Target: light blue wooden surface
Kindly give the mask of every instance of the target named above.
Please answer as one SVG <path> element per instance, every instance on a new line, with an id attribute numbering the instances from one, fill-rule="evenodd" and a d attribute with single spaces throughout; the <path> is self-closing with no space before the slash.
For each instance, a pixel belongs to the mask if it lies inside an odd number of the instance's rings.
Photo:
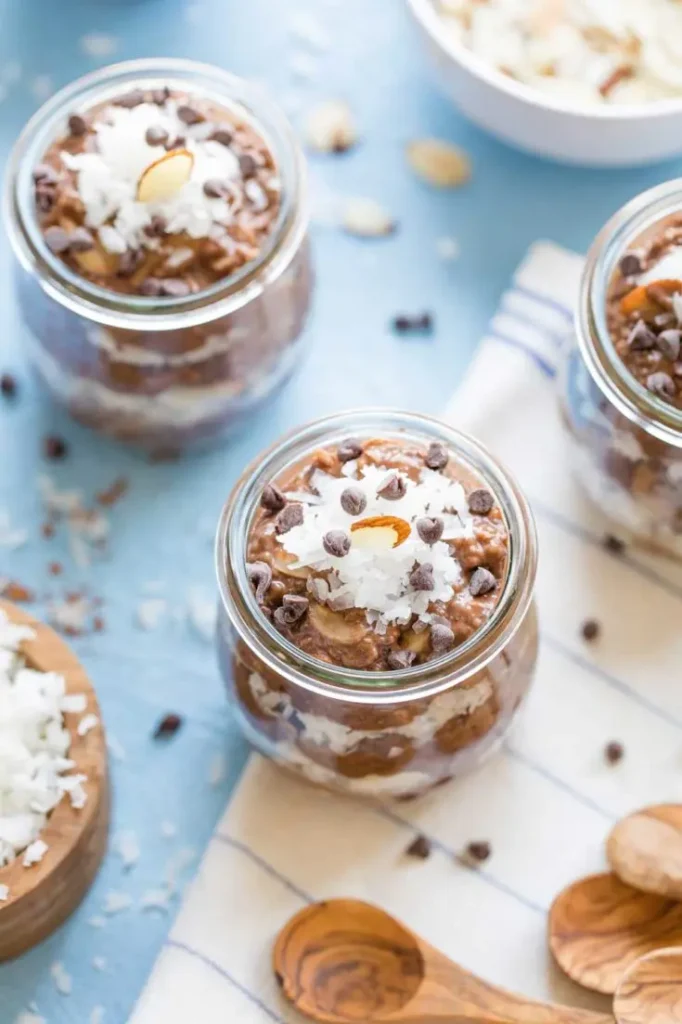
<path id="1" fill-rule="evenodd" d="M 202 850 L 246 755 L 229 719 L 209 645 L 173 616 L 152 633 L 135 626 L 134 611 L 147 581 L 163 581 L 169 605 L 182 612 L 191 584 L 212 588 L 212 527 L 230 485 L 247 460 L 284 429 L 316 415 L 358 404 L 391 404 L 437 413 L 457 384 L 501 292 L 529 243 L 542 236 L 582 250 L 609 213 L 638 190 L 680 173 L 680 163 L 630 172 L 595 172 L 563 168 L 512 152 L 464 122 L 430 87 L 401 0 L 245 0 L 137 0 L 0 0 L 0 80 L 19 61 L 22 77 L 7 86 L 0 108 L 0 150 L 3 160 L 39 94 L 111 59 L 88 56 L 78 42 L 86 33 L 102 33 L 116 41 L 115 58 L 169 55 L 198 58 L 266 81 L 279 96 L 297 94 L 307 104 L 322 96 L 348 97 L 363 132 L 363 144 L 351 155 L 312 161 L 314 178 L 336 192 L 379 197 L 399 219 L 400 229 L 391 239 L 361 243 L 328 226 L 314 228 L 318 280 L 310 359 L 286 391 L 228 450 L 180 464 L 151 466 L 65 422 L 47 407 L 31 386 L 22 357 L 22 330 L 12 301 L 9 245 L 0 239 L 0 368 L 16 372 L 23 392 L 15 405 L 0 404 L 0 506 L 30 528 L 31 542 L 11 555 L 0 549 L 0 574 L 16 577 L 42 594 L 55 585 L 47 575 L 47 562 L 56 557 L 69 567 L 57 590 L 86 583 L 105 599 L 106 632 L 74 643 L 98 688 L 108 729 L 126 750 L 126 759 L 112 762 L 115 793 L 115 829 L 135 829 L 143 851 L 138 866 L 125 876 L 119 859 L 112 854 L 84 907 L 58 935 L 20 961 L 0 968 L 0 1023 L 8 1024 L 33 1001 L 50 1024 L 87 1024 L 93 1006 L 105 1007 L 104 1024 L 124 1024 L 169 926 L 171 917 L 134 909 L 109 919 L 101 931 L 88 925 L 109 890 L 124 890 L 136 898 L 161 882 L 166 862 L 185 847 Z M 39 540 L 40 511 L 35 482 L 40 466 L 40 439 L 48 430 L 66 436 L 72 453 L 56 474 L 59 481 L 91 494 L 124 473 L 131 481 L 131 495 L 114 511 L 111 555 L 85 575 L 73 567 L 61 542 Z M 413 180 L 401 151 L 407 139 L 434 133 L 459 142 L 473 155 L 472 185 L 455 193 L 437 193 Z M 291 57 L 308 50 L 290 34 L 293 19 L 306 11 L 330 33 L 331 45 L 309 78 L 295 85 Z M 396 312 L 432 311 L 437 329 L 431 340 L 397 340 L 387 325 Z M 185 730 L 169 745 L 153 744 L 149 735 L 157 718 L 169 709 L 187 716 Z M 61 960 L 73 978 L 72 996 L 58 995 L 48 972 L 54 960 Z M 434 242 L 441 236 L 455 236 L 462 255 L 455 263 L 439 260 Z M 208 784 L 211 762 L 223 751 L 228 773 L 218 787 Z M 170 841 L 159 834 L 163 819 L 177 823 L 179 837 Z M 107 971 L 94 970 L 92 957 L 106 957 Z"/>

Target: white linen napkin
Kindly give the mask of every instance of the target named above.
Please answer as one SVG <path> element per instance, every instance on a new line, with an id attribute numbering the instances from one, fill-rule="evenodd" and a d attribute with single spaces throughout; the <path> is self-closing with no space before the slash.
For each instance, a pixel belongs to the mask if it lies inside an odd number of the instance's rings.
<path id="1" fill-rule="evenodd" d="M 603 842 L 614 819 L 644 804 L 682 798 L 682 630 L 682 567 L 630 550 L 618 557 L 603 548 L 605 522 L 583 499 L 569 471 L 569 452 L 560 427 L 553 379 L 561 349 L 568 339 L 582 259 L 551 244 L 537 243 L 524 260 L 446 417 L 479 437 L 513 469 L 530 499 L 538 522 L 541 554 L 538 587 L 542 640 L 537 678 L 527 708 L 503 750 L 474 775 L 439 789 L 424 799 L 382 810 L 299 783 L 254 754 L 220 824 L 132 1020 L 133 1024 L 234 1024 L 301 1020 L 282 1000 L 272 975 L 269 956 L 276 931 L 308 901 L 342 896 L 366 899 L 381 905 L 464 966 L 491 981 L 538 998 L 552 998 L 581 1005 L 599 1005 L 550 966 L 545 935 L 547 910 L 554 896 L 569 882 L 604 867 Z M 476 871 L 462 867 L 454 857 L 470 840 L 490 840 L 493 856 Z M 433 852 L 426 862 L 403 856 L 405 849 L 418 832 L 433 840 Z M 622 741 L 626 755 L 618 766 L 607 766 L 602 751 L 609 740 Z M 590 616 L 601 622 L 601 637 L 589 646 L 580 635 L 581 622 Z"/>

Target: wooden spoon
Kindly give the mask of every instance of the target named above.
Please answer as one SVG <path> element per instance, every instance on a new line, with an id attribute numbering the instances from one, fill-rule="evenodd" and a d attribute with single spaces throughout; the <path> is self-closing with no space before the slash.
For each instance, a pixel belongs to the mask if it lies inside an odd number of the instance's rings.
<path id="1" fill-rule="evenodd" d="M 625 882 L 638 889 L 682 901 L 682 804 L 666 804 L 646 808 L 628 816 L 615 826 L 607 841 L 607 856 L 612 870 Z"/>
<path id="2" fill-rule="evenodd" d="M 618 1024 L 682 1024 L 682 949 L 664 949 L 638 960 L 628 971 L 621 981 L 614 999 L 614 1009 Z"/>
<path id="3" fill-rule="evenodd" d="M 682 904 L 657 895 L 641 892 L 624 883 L 615 874 L 602 874 L 586 878 L 568 887 L 556 899 L 550 911 L 549 928 L 550 947 L 559 965 L 569 977 L 585 987 L 606 994 L 614 994 L 624 973 L 638 959 L 661 948 L 682 945 Z"/>
<path id="4" fill-rule="evenodd" d="M 613 1017 L 582 1010 L 534 1002 L 485 983 L 447 958 L 381 909 L 360 901 L 346 899 L 314 904 L 295 915 L 280 932 L 274 947 L 274 968 L 284 994 L 299 1011 L 318 1021 L 344 1024 L 381 1022 L 399 1024 L 613 1024 Z"/>

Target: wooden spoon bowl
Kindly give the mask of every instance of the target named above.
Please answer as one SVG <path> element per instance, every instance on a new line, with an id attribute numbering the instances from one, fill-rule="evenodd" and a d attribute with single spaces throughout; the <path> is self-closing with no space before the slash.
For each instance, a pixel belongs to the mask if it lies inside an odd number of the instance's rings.
<path id="1" fill-rule="evenodd" d="M 682 804 L 666 804 L 646 808 L 627 816 L 614 827 L 607 841 L 607 857 L 613 871 L 625 882 L 638 889 L 682 901 Z"/>
<path id="2" fill-rule="evenodd" d="M 68 918 L 82 900 L 95 877 L 106 850 L 109 822 L 109 793 L 106 746 L 102 725 L 98 724 L 84 736 L 78 736 L 77 727 L 82 715 L 90 713 L 99 716 L 99 708 L 93 688 L 82 666 L 70 649 L 53 630 L 10 603 L 0 600 L 0 607 L 14 623 L 31 626 L 36 637 L 21 646 L 30 667 L 43 671 L 53 671 L 65 677 L 67 694 L 84 694 L 87 702 L 85 713 L 65 714 L 65 724 L 71 735 L 70 757 L 75 763 L 74 772 L 86 775 L 87 802 L 81 810 L 74 809 L 67 797 L 63 798 L 50 815 L 40 837 L 49 845 L 41 862 L 28 868 L 23 867 L 21 855 L 0 870 L 0 883 L 9 886 L 9 898 L 0 904 L 0 961 L 15 957 L 44 939 Z"/>
<path id="3" fill-rule="evenodd" d="M 632 965 L 619 984 L 614 1000 L 614 1010 L 618 1024 L 682 1024 L 682 949 L 664 949 L 642 958 Z"/>

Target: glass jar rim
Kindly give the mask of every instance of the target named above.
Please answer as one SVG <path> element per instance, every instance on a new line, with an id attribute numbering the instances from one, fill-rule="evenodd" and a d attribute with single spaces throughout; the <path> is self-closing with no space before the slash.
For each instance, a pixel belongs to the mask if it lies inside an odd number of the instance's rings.
<path id="1" fill-rule="evenodd" d="M 295 134 L 284 112 L 260 85 L 211 65 L 184 59 L 152 58 L 112 64 L 78 78 L 57 92 L 30 118 L 13 147 L 7 167 L 3 199 L 5 222 L 15 254 L 25 269 L 36 274 L 45 293 L 70 310 L 97 323 L 120 328 L 162 331 L 196 326 L 231 313 L 254 300 L 285 270 L 303 240 L 308 222 L 306 164 Z M 282 184 L 280 213 L 267 244 L 258 257 L 227 278 L 185 298 L 165 298 L 124 295 L 98 286 L 77 274 L 50 252 L 39 229 L 32 202 L 32 171 L 56 136 L 60 122 L 72 109 L 86 109 L 142 82 L 149 87 L 169 85 L 199 92 L 252 121 L 275 155 Z"/>
<path id="2" fill-rule="evenodd" d="M 682 212 L 682 177 L 667 182 L 638 194 L 615 213 L 598 234 L 588 254 L 581 281 L 576 320 L 576 331 L 581 355 L 591 377 L 602 393 L 618 411 L 640 429 L 669 445 L 682 447 L 682 409 L 678 409 L 646 389 L 627 368 L 617 352 L 607 325 L 606 314 L 607 291 L 618 261 L 630 245 L 645 231 L 675 212 Z"/>
<path id="3" fill-rule="evenodd" d="M 521 624 L 532 600 L 537 564 L 537 541 L 532 511 L 514 479 L 479 442 L 437 418 L 398 410 L 373 407 L 325 417 L 291 430 L 246 468 L 223 508 L 216 535 L 215 559 L 220 601 L 235 631 L 273 673 L 286 676 L 289 682 L 318 695 L 360 703 L 401 703 L 432 696 L 462 683 L 481 670 L 498 655 Z M 385 672 L 349 669 L 319 661 L 289 642 L 268 621 L 259 610 L 246 574 L 246 542 L 250 523 L 264 486 L 294 460 L 322 445 L 337 443 L 348 436 L 406 437 L 446 443 L 493 490 L 503 510 L 509 533 L 510 547 L 509 564 L 503 591 L 490 619 L 463 644 L 433 661 L 404 670 Z"/>

